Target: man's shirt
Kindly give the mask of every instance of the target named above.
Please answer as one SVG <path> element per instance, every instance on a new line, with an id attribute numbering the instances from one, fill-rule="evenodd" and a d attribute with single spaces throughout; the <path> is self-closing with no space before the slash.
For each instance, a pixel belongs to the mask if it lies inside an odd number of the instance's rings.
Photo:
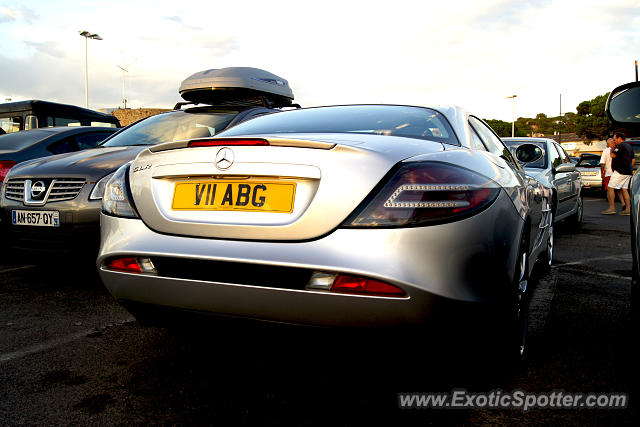
<path id="1" fill-rule="evenodd" d="M 632 175 L 633 173 L 632 158 L 633 160 L 633 150 L 630 144 L 626 142 L 622 142 L 615 147 L 612 151 L 616 156 L 612 159 L 612 170 L 624 175 Z"/>

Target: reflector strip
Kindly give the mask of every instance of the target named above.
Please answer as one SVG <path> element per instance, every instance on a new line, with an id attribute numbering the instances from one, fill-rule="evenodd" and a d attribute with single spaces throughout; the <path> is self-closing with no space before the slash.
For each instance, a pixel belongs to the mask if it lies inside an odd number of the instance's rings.
<path id="1" fill-rule="evenodd" d="M 190 141 L 188 144 L 188 147 L 197 147 L 220 146 L 268 146 L 270 145 L 268 141 L 263 139 L 253 138 L 251 139 L 202 139 Z"/>

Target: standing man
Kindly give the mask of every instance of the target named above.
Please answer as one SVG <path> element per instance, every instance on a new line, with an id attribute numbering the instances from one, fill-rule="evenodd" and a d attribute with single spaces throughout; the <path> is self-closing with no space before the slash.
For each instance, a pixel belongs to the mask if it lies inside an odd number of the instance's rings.
<path id="1" fill-rule="evenodd" d="M 601 177 L 603 181 L 603 187 L 606 192 L 607 190 L 609 181 L 611 176 L 613 172 L 611 167 L 611 163 L 612 159 L 610 154 L 611 150 L 615 145 L 613 138 L 609 138 L 606 142 L 607 147 L 603 151 L 600 159 Z"/>
<path id="2" fill-rule="evenodd" d="M 605 195 L 608 199 L 608 191 L 607 191 L 610 178 L 613 172 L 612 169 L 612 163 L 611 150 L 616 147 L 613 138 L 610 138 L 606 141 L 607 147 L 603 150 L 600 161 L 601 172 L 601 176 L 603 183 L 603 188 L 605 192 Z M 621 190 L 616 190 L 618 197 L 624 210 L 625 204 Z"/>
<path id="3" fill-rule="evenodd" d="M 615 190 L 620 190 L 624 199 L 625 209 L 619 213 L 622 215 L 630 215 L 630 208 L 629 185 L 633 172 L 634 156 L 632 147 L 625 141 L 625 135 L 620 132 L 616 132 L 613 139 L 615 144 L 614 148 L 611 149 L 612 165 L 613 172 L 608 183 L 607 196 L 609 204 L 609 209 L 602 212 L 604 214 L 616 214 L 614 205 L 615 195 Z"/>

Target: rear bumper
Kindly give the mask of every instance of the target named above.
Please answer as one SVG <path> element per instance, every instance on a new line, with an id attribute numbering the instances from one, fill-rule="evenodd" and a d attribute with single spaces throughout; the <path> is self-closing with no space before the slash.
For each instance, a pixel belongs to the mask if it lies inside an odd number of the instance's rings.
<path id="1" fill-rule="evenodd" d="M 590 176 L 586 176 L 581 174 L 581 178 L 582 182 L 584 188 L 602 188 L 603 186 L 603 181 L 599 173 L 596 175 Z"/>
<path id="2" fill-rule="evenodd" d="M 501 301 L 509 294 L 523 222 L 506 195 L 501 195 L 491 207 L 476 216 L 457 222 L 433 226 L 401 229 L 339 229 L 317 240 L 296 242 L 244 241 L 207 239 L 159 234 L 149 229 L 141 220 L 117 218 L 101 214 L 101 247 L 97 262 L 101 278 L 113 296 L 126 304 L 137 303 L 183 310 L 279 322 L 323 326 L 385 326 L 423 324 L 429 318 L 458 319 L 470 312 L 470 308 Z M 218 273 L 227 265 L 249 269 L 258 267 L 266 270 L 272 268 L 345 273 L 385 281 L 403 289 L 407 295 L 403 298 L 330 293 L 326 291 L 305 289 L 305 282 L 294 283 L 287 274 L 275 275 L 274 284 L 233 283 L 233 275 Z M 193 261 L 205 266 L 198 275 L 180 272 L 191 267 L 174 268 L 171 273 L 164 273 L 158 268 L 158 275 L 125 273 L 104 269 L 104 263 L 108 258 L 120 255 L 157 257 L 188 266 Z"/>

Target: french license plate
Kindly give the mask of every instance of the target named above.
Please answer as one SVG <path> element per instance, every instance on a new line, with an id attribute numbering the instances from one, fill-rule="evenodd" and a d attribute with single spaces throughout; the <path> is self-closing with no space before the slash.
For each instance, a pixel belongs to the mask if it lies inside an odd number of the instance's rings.
<path id="1" fill-rule="evenodd" d="M 211 180 L 205 181 L 189 181 L 176 183 L 172 203 L 172 210 L 190 210 L 247 211 L 289 213 L 293 211 L 296 187 L 296 182 L 250 181 Z"/>
<path id="2" fill-rule="evenodd" d="M 40 211 L 18 210 L 12 210 L 12 224 L 15 225 L 42 226 L 55 227 L 59 227 L 59 211 Z"/>

